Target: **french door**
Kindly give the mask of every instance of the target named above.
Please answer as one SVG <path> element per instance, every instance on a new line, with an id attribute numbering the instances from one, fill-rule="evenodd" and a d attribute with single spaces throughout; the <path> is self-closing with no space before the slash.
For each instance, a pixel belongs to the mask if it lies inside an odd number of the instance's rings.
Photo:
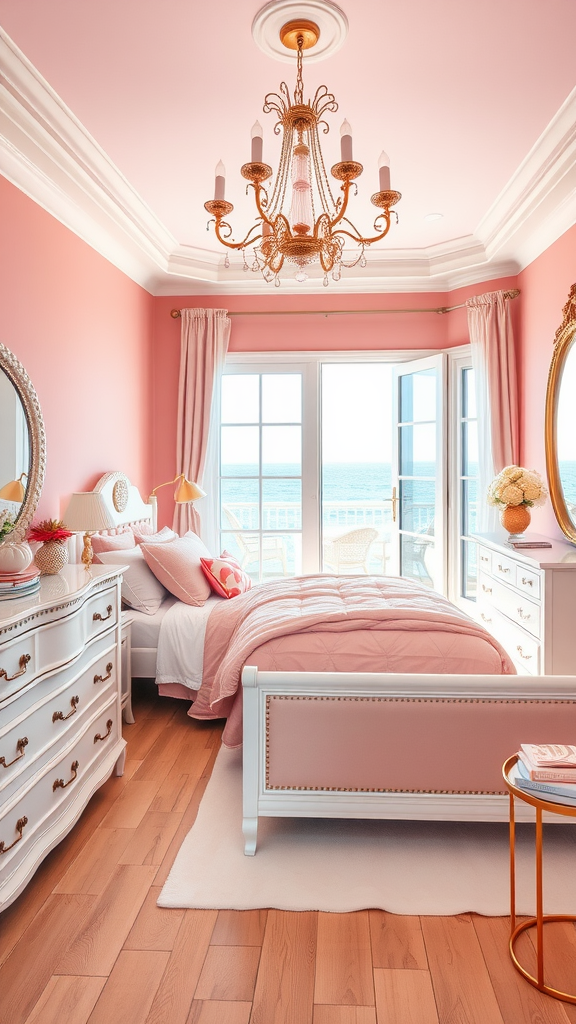
<path id="1" fill-rule="evenodd" d="M 430 588 L 442 592 L 446 589 L 446 559 L 445 555 L 446 511 L 446 355 L 440 354 L 399 364 L 394 369 L 392 408 L 393 428 L 392 467 L 392 507 L 390 569 L 392 573 L 413 579 Z"/>

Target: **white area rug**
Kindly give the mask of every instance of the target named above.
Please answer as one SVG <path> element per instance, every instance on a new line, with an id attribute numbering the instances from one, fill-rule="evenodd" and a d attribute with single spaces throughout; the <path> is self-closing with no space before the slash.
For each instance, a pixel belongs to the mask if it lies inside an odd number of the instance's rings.
<path id="1" fill-rule="evenodd" d="M 508 826 L 504 823 L 416 822 L 289 818 L 260 818 L 257 850 L 253 858 L 243 854 L 241 751 L 221 749 L 194 825 L 184 841 L 157 904 L 163 907 L 229 909 L 273 908 L 298 911 L 311 910 L 343 912 L 376 907 L 396 914 L 447 915 L 473 911 L 486 915 L 509 914 L 509 873 Z M 569 824 L 545 825 L 544 848 L 544 899 L 546 912 L 576 914 L 576 826 Z M 534 914 L 534 830 L 530 824 L 517 825 L 518 914 Z"/>

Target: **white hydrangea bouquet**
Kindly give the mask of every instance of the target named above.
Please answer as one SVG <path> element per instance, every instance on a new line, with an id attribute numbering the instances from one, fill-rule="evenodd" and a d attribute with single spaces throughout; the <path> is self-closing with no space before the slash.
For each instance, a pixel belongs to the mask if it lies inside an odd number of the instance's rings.
<path id="1" fill-rule="evenodd" d="M 487 500 L 490 505 L 500 508 L 511 506 L 522 506 L 527 507 L 540 506 L 544 504 L 548 495 L 548 491 L 537 471 L 515 466 L 507 466 L 499 473 L 489 486 Z"/>

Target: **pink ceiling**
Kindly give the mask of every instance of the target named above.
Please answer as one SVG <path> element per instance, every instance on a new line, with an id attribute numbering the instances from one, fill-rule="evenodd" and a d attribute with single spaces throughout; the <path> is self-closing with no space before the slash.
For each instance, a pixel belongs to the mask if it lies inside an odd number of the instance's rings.
<path id="1" fill-rule="evenodd" d="M 368 199 L 377 186 L 377 160 L 382 148 L 392 157 L 392 186 L 402 191 L 399 228 L 391 231 L 384 248 L 423 246 L 470 235 L 574 86 L 573 54 L 576 25 L 576 2 L 565 0 L 402 0 L 393 4 L 377 0 L 339 0 L 349 19 L 348 39 L 338 54 L 305 70 L 305 94 L 312 94 L 318 84 L 325 83 L 340 102 L 324 146 L 327 166 L 338 159 L 339 125 L 345 116 L 353 126 L 355 155 L 365 166 L 353 215 L 359 227 L 370 227 L 374 211 Z M 262 0 L 100 0 L 96 3 L 61 0 L 0 0 L 0 24 L 77 116 L 180 244 L 218 250 L 212 234 L 207 234 L 203 201 L 212 195 L 214 166 L 221 157 L 227 168 L 227 197 L 235 203 L 238 228 L 250 221 L 253 210 L 237 171 L 249 157 L 250 127 L 257 117 L 265 128 L 265 159 L 274 159 L 273 116 L 260 113 L 265 92 L 274 91 L 284 77 L 293 88 L 294 70 L 265 56 L 252 41 L 251 22 Z M 444 220 L 430 225 L 422 220 L 430 212 L 443 212 Z"/>

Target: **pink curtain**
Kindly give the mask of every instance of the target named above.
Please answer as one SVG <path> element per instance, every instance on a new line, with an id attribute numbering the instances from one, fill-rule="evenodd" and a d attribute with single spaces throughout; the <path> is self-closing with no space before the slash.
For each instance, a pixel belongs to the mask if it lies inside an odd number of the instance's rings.
<path id="1" fill-rule="evenodd" d="M 196 482 L 201 486 L 204 473 L 214 387 L 222 372 L 229 341 L 231 323 L 226 310 L 214 309 L 187 308 L 181 310 L 181 351 L 178 402 L 177 439 L 177 473 L 184 473 L 189 480 Z M 173 523 L 174 529 L 181 535 L 190 530 L 200 533 L 200 517 L 192 503 L 176 505 Z"/>
<path id="2" fill-rule="evenodd" d="M 480 425 L 482 413 L 488 412 L 489 436 L 494 473 L 499 473 L 506 465 L 517 464 L 519 457 L 519 425 L 516 358 L 509 301 L 519 293 L 515 292 L 496 291 L 469 298 L 466 303 L 472 354 L 477 376 L 484 377 L 476 382 L 486 393 L 486 401 L 479 402 L 478 415 Z"/>

